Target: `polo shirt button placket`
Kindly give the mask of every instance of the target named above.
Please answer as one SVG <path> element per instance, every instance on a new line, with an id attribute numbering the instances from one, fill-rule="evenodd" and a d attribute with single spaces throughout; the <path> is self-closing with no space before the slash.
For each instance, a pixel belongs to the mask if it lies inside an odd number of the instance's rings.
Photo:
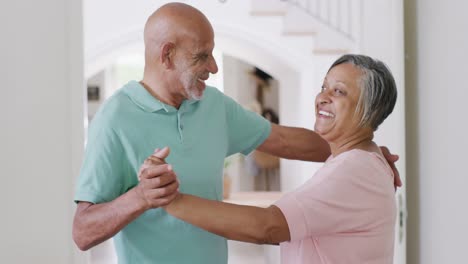
<path id="1" fill-rule="evenodd" d="M 179 133 L 181 141 L 183 141 L 183 126 L 181 118 L 182 120 L 182 114 L 180 111 L 178 114 L 177 112 L 178 125 L 179 129 Z"/>

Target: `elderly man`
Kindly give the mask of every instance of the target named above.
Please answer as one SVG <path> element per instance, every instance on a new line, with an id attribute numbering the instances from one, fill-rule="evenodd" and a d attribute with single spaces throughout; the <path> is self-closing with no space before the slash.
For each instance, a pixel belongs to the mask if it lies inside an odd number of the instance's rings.
<path id="1" fill-rule="evenodd" d="M 222 174 L 224 158 L 238 152 L 246 154 L 255 149 L 285 158 L 313 161 L 324 161 L 330 154 L 330 146 L 318 135 L 310 130 L 275 125 L 255 114 L 244 109 L 231 99 L 215 89 L 204 85 L 210 74 L 219 71 L 212 55 L 214 44 L 214 35 L 212 27 L 207 19 L 199 10 L 183 3 L 171 3 L 161 7 L 149 17 L 144 29 L 145 53 L 145 65 L 143 81 L 131 81 L 110 98 L 97 113 L 89 129 L 87 147 L 74 199 L 78 203 L 73 226 L 73 238 L 80 249 L 86 250 L 114 236 L 119 263 L 189 263 L 218 264 L 227 262 L 227 245 L 225 239 L 178 220 L 159 208 L 171 202 L 180 191 L 210 199 L 220 200 L 222 196 Z M 164 167 L 144 170 L 138 182 L 139 167 L 154 150 L 168 145 L 173 153 L 167 160 L 177 171 L 181 186 L 173 174 L 166 173 L 159 177 Z M 389 155 L 393 162 L 397 158 Z"/>

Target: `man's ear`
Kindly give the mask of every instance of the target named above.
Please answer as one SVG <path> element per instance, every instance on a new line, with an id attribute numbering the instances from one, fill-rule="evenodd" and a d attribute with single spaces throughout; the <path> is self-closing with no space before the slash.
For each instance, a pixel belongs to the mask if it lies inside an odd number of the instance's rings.
<path id="1" fill-rule="evenodd" d="M 171 42 L 166 42 L 168 43 L 164 43 L 161 49 L 161 53 L 160 57 L 161 63 L 162 64 L 167 68 L 165 69 L 169 69 L 173 68 L 174 64 L 175 48 L 175 44 Z"/>

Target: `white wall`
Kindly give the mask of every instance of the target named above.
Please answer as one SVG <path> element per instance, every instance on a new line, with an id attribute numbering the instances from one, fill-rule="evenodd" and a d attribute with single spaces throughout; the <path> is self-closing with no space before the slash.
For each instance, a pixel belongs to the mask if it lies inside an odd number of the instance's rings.
<path id="1" fill-rule="evenodd" d="M 407 135 L 408 170 L 407 185 L 409 203 L 408 252 L 408 263 L 415 264 L 467 263 L 468 212 L 466 202 L 468 198 L 468 175 L 466 171 L 468 142 L 467 136 L 468 130 L 467 104 L 468 92 L 467 78 L 468 46 L 468 18 L 466 14 L 468 2 L 451 0 L 446 1 L 432 0 L 405 0 L 406 38 Z"/>
<path id="2" fill-rule="evenodd" d="M 81 109 L 75 105 L 82 102 L 84 90 L 82 86 L 82 42 L 81 1 L 46 0 L 42 1 L 25 0 L 23 1 L 2 1 L 0 5 L 1 14 L 0 21 L 2 35 L 0 69 L 2 79 L 0 102 L 0 163 L 2 182 L 0 197 L 2 201 L 0 223 L 0 263 L 73 263 L 74 254 L 71 236 L 71 221 L 73 207 L 72 196 L 72 179 L 77 170 L 77 162 L 71 162 L 81 156 L 79 148 L 73 144 L 72 138 L 82 137 L 83 123 L 71 122 L 83 114 L 71 109 Z"/>

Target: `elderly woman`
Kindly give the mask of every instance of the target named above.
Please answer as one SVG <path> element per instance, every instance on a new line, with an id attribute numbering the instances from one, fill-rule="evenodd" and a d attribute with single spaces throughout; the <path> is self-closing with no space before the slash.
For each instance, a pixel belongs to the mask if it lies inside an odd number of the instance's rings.
<path id="1" fill-rule="evenodd" d="M 311 179 L 298 189 L 286 195 L 270 207 L 264 208 L 236 205 L 204 199 L 186 194 L 181 194 L 165 208 L 169 214 L 215 234 L 234 240 L 264 244 L 280 244 L 282 263 L 393 263 L 394 227 L 396 214 L 393 173 L 376 143 L 372 142 L 374 132 L 392 111 L 396 102 L 397 92 L 395 82 L 389 70 L 382 62 L 363 55 L 345 55 L 332 64 L 326 76 L 322 88 L 315 101 L 316 115 L 315 129 L 330 145 L 332 154 Z M 167 149 L 156 155 L 164 158 L 168 154 Z"/>

